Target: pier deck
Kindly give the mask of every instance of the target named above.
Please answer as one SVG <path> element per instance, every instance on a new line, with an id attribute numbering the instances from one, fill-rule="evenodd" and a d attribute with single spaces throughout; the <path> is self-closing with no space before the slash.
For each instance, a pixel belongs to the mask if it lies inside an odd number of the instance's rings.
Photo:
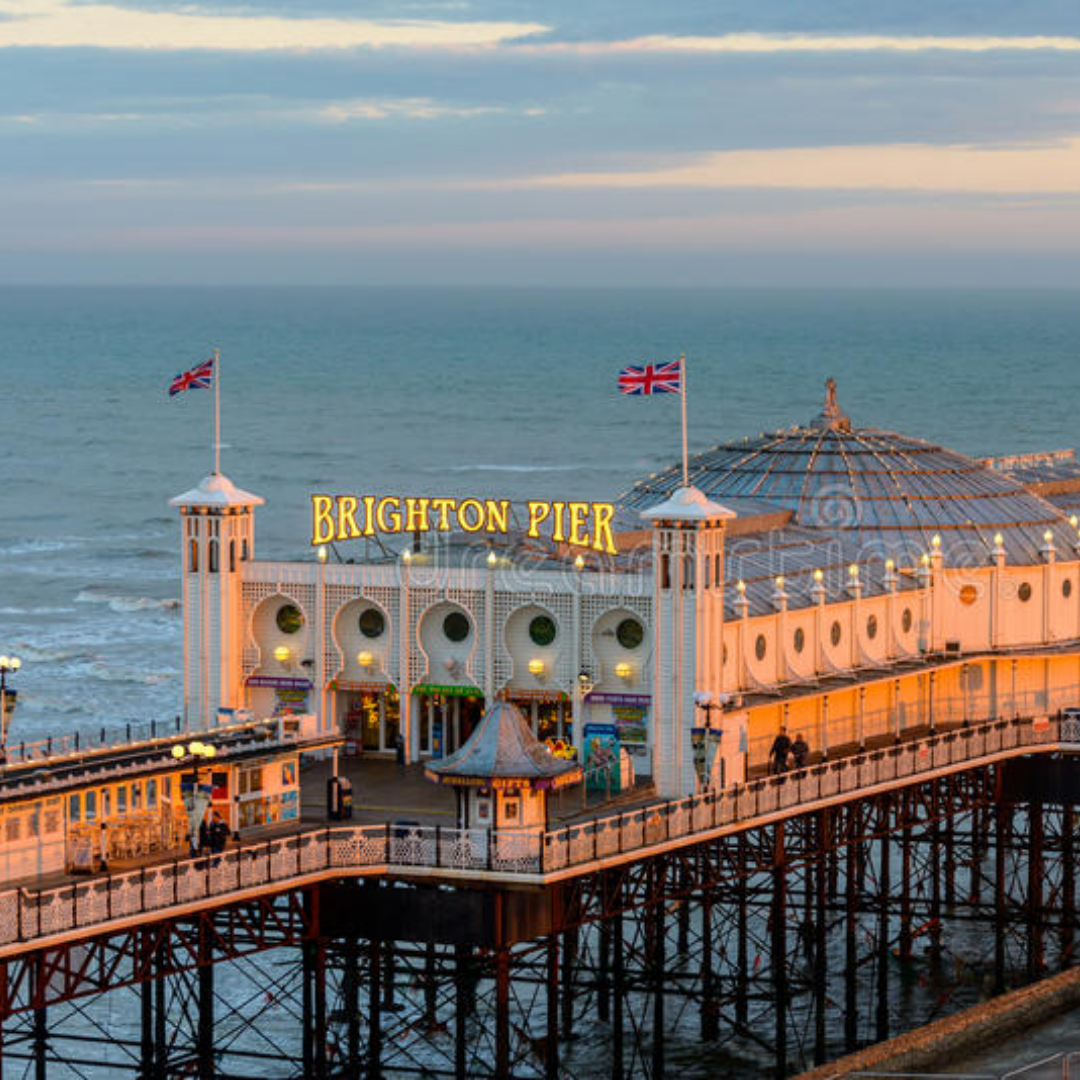
<path id="1" fill-rule="evenodd" d="M 448 824 L 407 823 L 399 806 L 379 823 L 305 821 L 281 834 L 243 841 L 220 856 L 162 860 L 122 873 L 98 874 L 52 888 L 13 888 L 0 893 L 0 959 L 43 944 L 81 938 L 94 931 L 110 932 L 332 878 L 377 877 L 462 884 L 484 882 L 533 888 L 626 863 L 881 792 L 1022 755 L 1080 750 L 1080 732 L 1073 721 L 1031 717 L 1008 721 L 1002 720 L 865 752 L 776 777 L 761 778 L 714 793 L 631 808 L 540 832 L 460 830 Z M 369 792 L 391 784 L 398 796 L 423 780 L 396 777 L 397 766 L 369 763 L 372 767 Z M 429 794 L 425 813 L 441 820 L 439 799 Z"/>

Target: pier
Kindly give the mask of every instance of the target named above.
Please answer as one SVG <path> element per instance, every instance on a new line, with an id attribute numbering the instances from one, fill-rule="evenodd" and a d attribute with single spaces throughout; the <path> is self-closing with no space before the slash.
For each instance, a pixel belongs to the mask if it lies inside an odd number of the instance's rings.
<path id="1" fill-rule="evenodd" d="M 777 1077 L 895 1034 L 900 999 L 921 994 L 907 967 L 941 971 L 955 934 L 979 936 L 984 963 L 948 1002 L 924 1001 L 925 1019 L 1072 962 L 1077 928 L 1074 833 L 1080 729 L 1074 720 L 1043 716 L 975 724 L 681 800 L 661 800 L 533 834 L 438 825 L 299 823 L 282 835 L 241 842 L 218 856 L 151 860 L 137 869 L 0 892 L 0 1006 L 5 1071 L 25 1061 L 36 1076 L 70 1075 L 99 1066 L 137 1076 L 257 1076 L 664 1077 L 676 1073 L 689 1044 L 707 1061 L 755 1053 Z M 66 1022 L 111 998 L 128 1000 L 129 1034 Z M 221 981 L 245 977 L 274 972 L 271 988 L 243 1001 L 222 994 Z M 277 1033 L 273 1055 L 262 1045 L 266 1028 Z"/>

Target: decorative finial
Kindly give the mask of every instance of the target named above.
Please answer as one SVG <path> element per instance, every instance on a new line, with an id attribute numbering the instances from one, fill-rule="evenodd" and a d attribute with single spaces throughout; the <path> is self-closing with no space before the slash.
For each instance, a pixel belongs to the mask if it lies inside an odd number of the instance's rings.
<path id="1" fill-rule="evenodd" d="M 851 431 L 851 424 L 849 418 L 841 411 L 837 399 L 837 386 L 834 378 L 830 377 L 825 382 L 825 401 L 823 409 L 811 426 L 837 431 Z"/>

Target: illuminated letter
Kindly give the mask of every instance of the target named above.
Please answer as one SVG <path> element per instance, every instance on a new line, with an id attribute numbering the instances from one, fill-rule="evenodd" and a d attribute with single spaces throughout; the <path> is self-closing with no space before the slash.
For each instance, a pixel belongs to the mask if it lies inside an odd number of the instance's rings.
<path id="1" fill-rule="evenodd" d="M 331 496 L 323 495 L 312 495 L 313 523 L 311 545 L 316 546 L 324 545 L 334 538 L 334 528 L 332 512 L 333 500 Z"/>
<path id="2" fill-rule="evenodd" d="M 486 531 L 490 533 L 507 533 L 509 526 L 509 516 L 510 504 L 509 500 L 502 500 L 497 502 L 493 500 L 486 500 L 485 504 L 487 517 Z"/>
<path id="3" fill-rule="evenodd" d="M 441 531 L 449 531 L 451 527 L 449 516 L 456 503 L 456 500 L 447 498 L 439 498 L 431 500 L 432 509 L 438 514 L 438 529 Z"/>
<path id="4" fill-rule="evenodd" d="M 554 522 L 552 532 L 552 540 L 556 542 L 562 542 L 566 540 L 564 529 L 564 519 L 566 504 L 562 502 L 557 502 L 552 504 L 554 511 Z"/>
<path id="5" fill-rule="evenodd" d="M 376 506 L 376 523 L 379 530 L 388 533 L 397 533 L 401 531 L 400 499 L 396 497 L 383 497 Z M 386 512 L 389 507 L 393 507 L 393 512 L 388 522 Z"/>
<path id="6" fill-rule="evenodd" d="M 428 515 L 429 500 L 425 498 L 406 498 L 406 519 L 405 532 L 425 532 L 429 530 L 430 526 Z"/>
<path id="7" fill-rule="evenodd" d="M 593 507 L 595 528 L 594 533 L 593 548 L 598 551 L 604 551 L 610 554 L 616 554 L 617 550 L 611 528 L 611 523 L 615 509 L 613 504 L 607 503 L 594 503 Z"/>
<path id="8" fill-rule="evenodd" d="M 551 507 L 549 503 L 529 501 L 527 505 L 529 513 L 529 523 L 527 533 L 528 537 L 535 538 L 539 536 L 538 526 L 549 516 Z"/>
<path id="9" fill-rule="evenodd" d="M 363 497 L 365 520 L 365 526 L 363 532 L 363 536 L 371 536 L 375 535 L 375 496 L 368 495 Z"/>
<path id="10" fill-rule="evenodd" d="M 590 546 L 590 540 L 588 534 L 584 530 L 589 509 L 589 503 L 571 502 L 568 505 L 570 521 L 570 532 L 568 541 L 570 545 L 579 546 Z"/>
<path id="11" fill-rule="evenodd" d="M 342 540 L 358 538 L 362 535 L 355 519 L 355 513 L 357 509 L 357 499 L 353 496 L 339 496 L 337 500 L 338 526 L 337 539 Z"/>
<path id="12" fill-rule="evenodd" d="M 483 528 L 484 516 L 482 503 L 475 499 L 466 499 L 459 504 L 457 512 L 457 520 L 462 530 L 469 533 L 474 533 L 479 531 Z M 466 511 L 476 515 L 471 525 L 466 519 Z"/>

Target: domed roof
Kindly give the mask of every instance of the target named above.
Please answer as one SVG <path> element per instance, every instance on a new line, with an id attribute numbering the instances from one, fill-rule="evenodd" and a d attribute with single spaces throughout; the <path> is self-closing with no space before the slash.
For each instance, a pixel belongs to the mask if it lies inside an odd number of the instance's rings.
<path id="1" fill-rule="evenodd" d="M 1077 537 L 1057 509 L 1013 479 L 975 459 L 918 439 L 874 428 L 854 428 L 836 404 L 835 384 L 829 380 L 825 410 L 810 424 L 717 446 L 690 459 L 689 481 L 708 497 L 739 511 L 740 500 L 757 500 L 792 510 L 794 524 L 861 541 L 870 553 L 911 563 L 930 548 L 933 535 L 940 535 L 943 555 L 954 564 L 965 559 L 984 565 L 999 533 L 1010 562 L 1040 562 L 1045 531 L 1052 530 L 1057 550 L 1071 554 Z M 623 505 L 642 510 L 669 497 L 682 483 L 682 467 L 674 466 L 635 484 L 619 499 Z"/>

